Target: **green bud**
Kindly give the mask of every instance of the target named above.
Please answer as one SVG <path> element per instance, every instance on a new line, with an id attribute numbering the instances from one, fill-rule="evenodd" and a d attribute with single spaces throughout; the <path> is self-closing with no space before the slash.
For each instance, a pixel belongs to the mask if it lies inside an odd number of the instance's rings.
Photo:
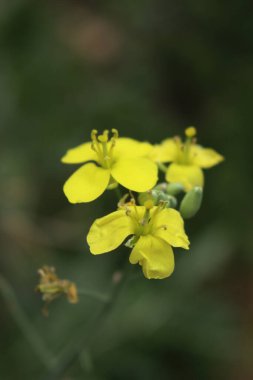
<path id="1" fill-rule="evenodd" d="M 175 208 L 177 207 L 177 203 L 178 203 L 176 198 L 174 196 L 168 195 L 167 194 L 167 198 L 168 206 L 166 207 L 171 208 Z"/>
<path id="2" fill-rule="evenodd" d="M 163 191 L 155 190 L 156 189 L 152 190 L 152 194 L 155 199 L 156 199 L 157 203 L 159 203 L 161 201 L 165 201 L 167 200 L 166 196 L 167 196 Z"/>
<path id="3" fill-rule="evenodd" d="M 158 197 L 158 203 L 161 202 L 162 202 L 166 203 L 166 207 L 168 208 L 173 207 L 171 208 L 176 208 L 177 204 L 177 199 L 174 197 L 170 195 L 166 194 L 162 192 L 161 191 Z"/>
<path id="4" fill-rule="evenodd" d="M 154 204 L 155 205 L 157 205 L 161 200 L 165 200 L 163 199 L 163 195 L 167 195 L 161 191 L 154 189 L 152 190 L 144 193 L 140 193 L 138 197 L 138 200 L 140 205 L 144 205 L 147 201 L 151 200 Z"/>
<path id="5" fill-rule="evenodd" d="M 203 192 L 202 188 L 200 187 L 195 187 L 188 192 L 187 192 L 182 201 L 180 207 L 180 212 L 183 218 L 186 219 L 191 218 L 196 215 L 196 214 L 200 208 L 202 202 Z"/>
<path id="6" fill-rule="evenodd" d="M 154 189 L 151 191 L 152 197 L 152 199 L 155 205 L 157 205 L 158 204 L 163 193 L 164 192 Z"/>
<path id="7" fill-rule="evenodd" d="M 184 188 L 182 184 L 178 183 L 171 183 L 167 185 L 166 190 L 167 193 L 173 196 L 177 195 L 185 190 L 184 189 Z"/>
<path id="8" fill-rule="evenodd" d="M 167 187 L 167 183 L 165 182 L 161 183 L 160 183 L 154 187 L 154 190 L 158 190 L 161 191 L 166 192 Z"/>
<path id="9" fill-rule="evenodd" d="M 166 207 L 170 208 L 168 207 L 176 208 L 177 204 L 177 199 L 174 197 L 165 193 L 164 192 L 157 189 L 153 189 L 153 190 L 147 192 L 141 193 L 138 196 L 138 201 L 140 205 L 144 205 L 146 202 L 151 200 L 156 206 L 161 202 L 162 202 L 166 203 Z"/>

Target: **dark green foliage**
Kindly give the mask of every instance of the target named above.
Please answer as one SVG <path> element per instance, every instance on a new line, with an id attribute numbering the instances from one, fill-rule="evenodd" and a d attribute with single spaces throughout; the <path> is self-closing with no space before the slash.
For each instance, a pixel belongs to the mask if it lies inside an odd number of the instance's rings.
<path id="1" fill-rule="evenodd" d="M 62 185 L 74 168 L 60 164 L 60 158 L 67 149 L 88 140 L 91 129 L 117 128 L 122 135 L 156 143 L 175 134 L 181 134 L 188 125 L 196 125 L 200 143 L 214 148 L 226 157 L 224 163 L 206 172 L 206 184 L 203 205 L 195 218 L 186 222 L 186 229 L 191 239 L 191 253 L 175 252 L 176 269 L 172 277 L 163 281 L 148 281 L 142 277 L 140 267 L 130 267 L 130 278 L 110 315 L 97 331 L 87 350 L 68 369 L 63 379 L 118 380 L 167 380 L 252 379 L 252 316 L 253 221 L 251 208 L 253 119 L 252 104 L 253 82 L 253 17 L 250 1 L 212 1 L 174 2 L 162 0 L 136 1 L 58 1 L 2 0 L 0 6 L 0 98 L 1 148 L 0 152 L 1 190 L 1 272 L 13 287 L 19 303 L 52 352 L 57 352 L 68 345 L 73 337 L 85 334 L 101 306 L 97 301 L 82 296 L 78 305 L 70 305 L 62 298 L 50 306 L 48 319 L 41 315 L 42 304 L 34 289 L 38 280 L 37 269 L 45 264 L 55 266 L 60 276 L 76 282 L 80 287 L 109 293 L 112 273 L 119 268 L 130 252 L 124 247 L 122 255 L 112 253 L 96 257 L 89 253 L 85 237 L 93 220 L 115 209 L 117 201 L 111 191 L 93 204 L 74 206 L 67 203 L 62 191 Z M 1 348 L 0 379 L 38 379 L 47 372 L 12 318 L 5 300 L 1 297 Z"/>

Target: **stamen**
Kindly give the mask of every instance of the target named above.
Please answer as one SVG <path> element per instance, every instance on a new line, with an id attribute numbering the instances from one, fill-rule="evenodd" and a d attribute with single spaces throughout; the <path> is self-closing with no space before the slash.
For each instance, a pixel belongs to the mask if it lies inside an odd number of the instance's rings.
<path id="1" fill-rule="evenodd" d="M 110 141 L 111 142 L 110 153 L 112 149 L 116 144 L 116 140 L 113 136 Z"/>
<path id="2" fill-rule="evenodd" d="M 144 207 L 146 208 L 143 218 L 140 222 L 141 225 L 144 226 L 148 224 L 150 220 L 150 211 L 154 206 L 154 204 L 152 200 L 148 200 L 144 203 Z"/>
<path id="3" fill-rule="evenodd" d="M 120 199 L 118 203 L 118 207 L 119 209 L 122 208 L 126 208 L 124 207 L 128 204 L 127 203 L 126 201 L 129 196 L 128 192 L 127 194 L 126 194 Z"/>
<path id="4" fill-rule="evenodd" d="M 104 159 L 103 158 L 103 156 L 101 148 L 97 138 L 97 135 L 98 131 L 94 129 L 91 132 L 91 139 L 92 141 L 91 146 L 92 150 L 93 150 L 97 153 L 99 161 L 100 160 Z"/>
<path id="5" fill-rule="evenodd" d="M 116 144 L 116 140 L 118 139 L 119 135 L 118 131 L 115 129 L 113 129 L 111 130 L 112 136 L 110 140 L 111 145 L 109 151 L 109 155 L 112 160 L 113 151 L 113 147 L 114 148 Z"/>
<path id="6" fill-rule="evenodd" d="M 139 214 L 137 209 L 136 202 L 135 198 L 131 190 L 129 190 L 130 198 L 131 196 L 130 200 L 134 208 L 135 213 L 135 217 L 138 222 L 139 219 Z"/>
<path id="7" fill-rule="evenodd" d="M 111 131 L 113 135 L 113 138 L 116 139 L 120 136 L 119 135 L 118 130 L 113 128 Z"/>
<path id="8" fill-rule="evenodd" d="M 95 145 L 95 144 L 93 141 L 91 144 L 91 149 L 96 152 L 97 152 Z"/>
<path id="9" fill-rule="evenodd" d="M 91 148 L 97 153 L 98 157 L 98 161 L 102 167 L 108 169 L 111 167 L 113 160 L 113 149 L 116 143 L 116 139 L 117 139 L 119 135 L 117 130 L 113 129 L 111 130 L 112 136 L 109 141 L 109 130 L 104 130 L 102 134 L 98 135 L 98 131 L 94 129 L 91 132 L 91 139 L 92 141 Z"/>
<path id="10" fill-rule="evenodd" d="M 91 132 L 91 139 L 92 141 L 96 141 L 97 140 L 97 136 L 96 136 L 98 132 L 97 130 L 93 129 Z"/>
<path id="11" fill-rule="evenodd" d="M 156 208 L 155 206 L 155 209 L 152 214 L 149 224 L 149 228 L 152 229 L 158 214 L 164 209 L 165 205 L 166 202 L 162 201 L 161 200 Z"/>
<path id="12" fill-rule="evenodd" d="M 168 202 L 163 200 L 160 200 L 158 205 L 158 209 L 161 210 L 165 209 Z"/>

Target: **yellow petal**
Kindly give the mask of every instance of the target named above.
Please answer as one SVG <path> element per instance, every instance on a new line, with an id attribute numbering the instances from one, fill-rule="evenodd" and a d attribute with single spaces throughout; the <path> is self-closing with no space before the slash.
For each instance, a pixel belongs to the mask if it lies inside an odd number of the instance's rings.
<path id="1" fill-rule="evenodd" d="M 147 157 L 149 153 L 152 149 L 152 145 L 150 143 L 144 142 L 140 142 L 136 140 L 128 138 L 120 138 L 116 140 L 116 143 L 113 152 L 113 157 L 117 160 L 120 158 L 126 158 L 143 157 Z"/>
<path id="2" fill-rule="evenodd" d="M 152 229 L 151 234 L 162 239 L 172 246 L 177 247 L 181 247 L 189 250 L 189 241 L 184 229 L 184 222 L 179 212 L 173 209 L 164 209 L 161 211 L 157 212 L 155 207 L 151 214 L 151 221 L 153 220 Z"/>
<path id="3" fill-rule="evenodd" d="M 202 171 L 198 166 L 190 165 L 184 165 L 173 163 L 169 166 L 167 173 L 166 174 L 166 181 L 172 183 L 181 183 L 184 187 L 186 191 L 190 190 L 192 187 L 197 186 L 203 187 L 204 183 L 204 176 Z"/>
<path id="4" fill-rule="evenodd" d="M 63 190 L 70 203 L 79 203 L 88 202 L 92 201 L 100 196 L 105 190 L 109 182 L 110 176 L 110 171 L 97 166 L 93 163 L 89 163 L 84 165 L 74 172 L 70 178 L 65 182 Z"/>
<path id="5" fill-rule="evenodd" d="M 134 233 L 134 226 L 131 218 L 127 215 L 125 210 L 119 210 L 99 219 L 96 220 L 91 227 L 87 237 L 87 241 L 90 247 L 91 253 L 96 254 L 100 254 L 111 251 L 115 249 L 124 241 L 126 237 Z"/>
<path id="6" fill-rule="evenodd" d="M 85 143 L 78 146 L 67 151 L 66 154 L 62 157 L 61 162 L 68 164 L 82 163 L 88 161 L 97 161 L 97 156 L 96 152 L 93 151 L 91 147 L 91 143 L 89 142 L 90 143 Z"/>
<path id="7" fill-rule="evenodd" d="M 171 275 L 174 270 L 174 255 L 171 246 L 164 241 L 158 238 L 154 237 L 150 235 L 141 236 L 131 253 L 129 260 L 133 264 L 139 263 L 142 267 L 143 272 L 145 277 L 149 279 L 162 279 L 167 277 Z"/>
<path id="8" fill-rule="evenodd" d="M 157 174 L 158 170 L 156 164 L 150 160 L 143 158 L 136 158 L 132 159 L 121 159 L 117 161 L 113 166 L 111 170 L 111 174 L 114 179 L 119 183 L 128 189 L 139 192 L 144 192 L 154 187 L 158 179 Z"/>
<path id="9" fill-rule="evenodd" d="M 178 145 L 175 140 L 176 139 L 167 139 L 162 142 L 162 143 L 158 145 L 154 145 L 153 148 L 150 153 L 149 156 L 153 161 L 158 162 L 170 162 L 176 160 L 178 153 Z"/>
<path id="10" fill-rule="evenodd" d="M 215 165 L 216 165 L 224 160 L 224 157 L 218 153 L 214 150 L 209 148 L 204 148 L 199 145 L 193 145 L 191 148 L 191 160 L 192 164 L 198 166 L 202 168 L 209 168 Z"/>

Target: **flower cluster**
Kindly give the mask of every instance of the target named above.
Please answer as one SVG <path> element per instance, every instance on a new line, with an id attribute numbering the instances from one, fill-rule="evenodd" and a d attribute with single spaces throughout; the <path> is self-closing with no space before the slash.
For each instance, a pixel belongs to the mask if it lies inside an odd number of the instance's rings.
<path id="1" fill-rule="evenodd" d="M 84 164 L 76 170 L 66 182 L 63 189 L 66 196 L 71 203 L 80 203 L 94 201 L 107 190 L 115 189 L 121 184 L 127 191 L 118 204 L 117 210 L 105 216 L 94 221 L 89 231 L 87 238 L 91 253 L 95 255 L 101 254 L 115 250 L 128 238 L 125 245 L 131 249 L 129 260 L 132 264 L 139 264 L 142 268 L 144 276 L 149 279 L 162 279 L 171 275 L 174 270 L 174 256 L 172 247 L 180 247 L 189 250 L 189 241 L 184 229 L 184 219 L 194 217 L 201 205 L 204 182 L 204 177 L 202 169 L 210 168 L 223 160 L 222 156 L 213 150 L 198 145 L 196 141 L 196 130 L 193 126 L 185 129 L 185 142 L 178 137 L 167 139 L 156 145 L 127 138 L 120 138 L 116 129 L 112 129 L 111 134 L 106 129 L 100 136 L 96 130 L 91 131 L 91 142 L 85 143 L 67 151 L 61 162 L 68 164 Z M 166 182 L 158 183 L 158 172 L 160 168 L 165 174 Z M 178 203 L 178 196 L 181 192 L 181 199 Z M 164 163 L 170 163 L 167 167 Z M 134 197 L 133 192 L 137 193 Z"/>

